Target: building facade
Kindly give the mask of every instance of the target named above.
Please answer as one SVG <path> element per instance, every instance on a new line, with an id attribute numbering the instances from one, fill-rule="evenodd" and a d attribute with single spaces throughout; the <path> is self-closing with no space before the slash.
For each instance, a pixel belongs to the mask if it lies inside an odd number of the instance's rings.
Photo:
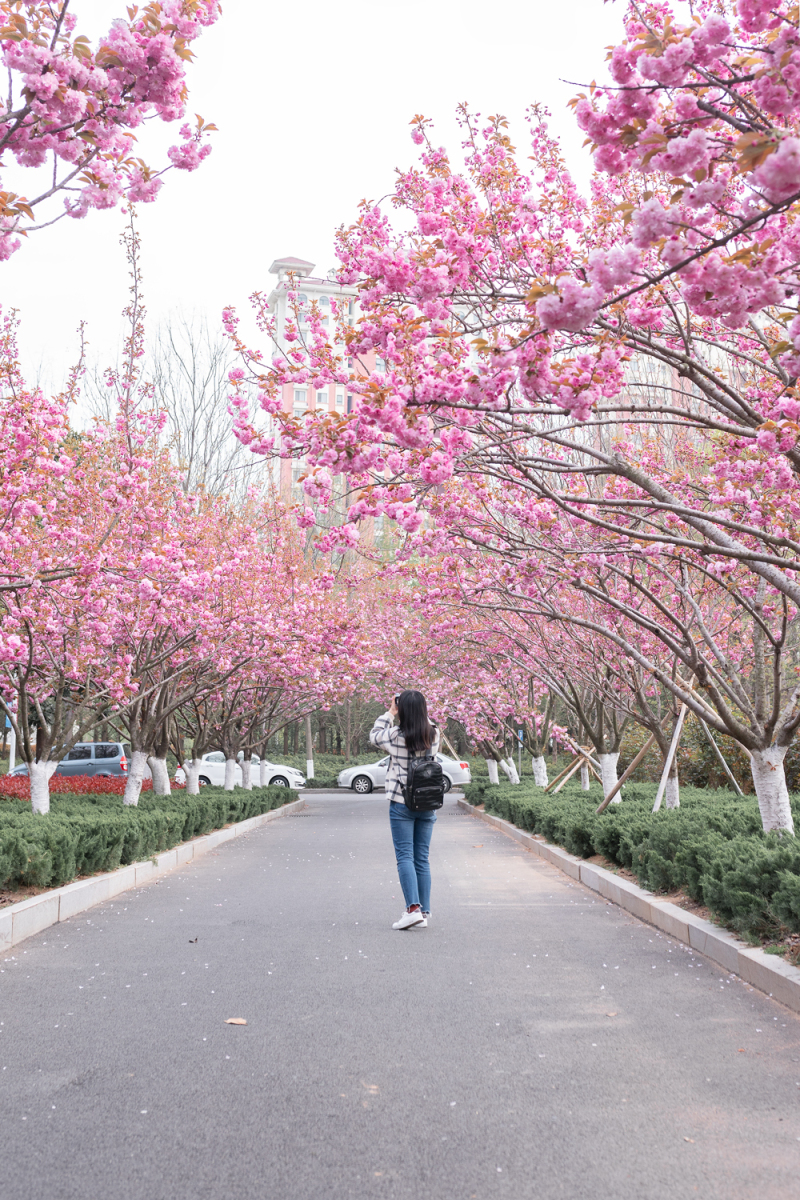
<path id="1" fill-rule="evenodd" d="M 275 259 L 269 269 L 278 279 L 268 297 L 269 308 L 276 320 L 276 342 L 279 352 L 297 344 L 285 340 L 286 320 L 297 321 L 300 340 L 308 329 L 308 314 L 314 302 L 318 305 L 322 326 L 329 329 L 332 337 L 337 325 L 332 310 L 332 300 L 345 307 L 347 323 L 352 325 L 356 317 L 357 291 L 351 287 L 345 287 L 330 278 L 313 276 L 315 264 L 295 257 Z M 308 413 L 323 410 L 343 416 L 352 409 L 353 395 L 347 386 L 333 384 L 321 389 L 305 385 L 284 384 L 282 390 L 283 410 L 301 421 Z M 306 469 L 302 461 L 282 460 L 279 465 L 280 475 L 278 482 L 281 499 L 297 502 L 303 497 L 299 479 Z M 345 347 L 341 344 L 338 348 L 350 372 L 354 370 L 352 361 L 347 358 Z M 360 364 L 360 370 L 372 371 L 374 355 Z M 289 299 L 289 292 L 297 293 L 297 319 L 293 304 Z"/>

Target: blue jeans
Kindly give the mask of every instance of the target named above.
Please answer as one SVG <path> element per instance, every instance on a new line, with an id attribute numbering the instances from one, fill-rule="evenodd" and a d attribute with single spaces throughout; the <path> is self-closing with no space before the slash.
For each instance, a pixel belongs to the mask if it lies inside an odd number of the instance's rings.
<path id="1" fill-rule="evenodd" d="M 430 911 L 431 877 L 429 863 L 429 848 L 434 824 L 436 820 L 436 812 L 412 812 L 405 804 L 392 801 L 390 805 L 390 824 L 395 851 L 400 882 L 407 908 L 418 903 L 424 912 Z"/>

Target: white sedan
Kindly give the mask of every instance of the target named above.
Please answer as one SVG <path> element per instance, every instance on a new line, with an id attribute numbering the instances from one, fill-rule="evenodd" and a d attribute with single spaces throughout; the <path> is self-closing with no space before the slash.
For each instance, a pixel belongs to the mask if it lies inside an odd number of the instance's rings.
<path id="1" fill-rule="evenodd" d="M 202 756 L 199 777 L 199 785 L 224 786 L 226 757 L 222 751 L 207 752 Z M 301 772 L 292 767 L 277 765 L 265 760 L 267 768 L 266 785 L 279 786 L 299 789 L 305 786 L 305 779 Z M 260 786 L 260 759 L 255 753 L 252 757 L 251 779 L 255 787 Z M 235 770 L 234 782 L 235 786 L 241 786 L 242 782 L 241 764 L 237 762 Z"/>
<path id="2" fill-rule="evenodd" d="M 385 787 L 386 775 L 390 760 L 387 755 L 377 763 L 347 768 L 338 775 L 337 782 L 338 786 L 348 788 L 360 794 L 369 794 L 376 788 Z M 453 785 L 463 785 L 471 783 L 471 774 L 469 764 L 463 761 L 458 761 L 439 753 L 436 757 L 442 766 L 445 792 L 449 791 Z"/>

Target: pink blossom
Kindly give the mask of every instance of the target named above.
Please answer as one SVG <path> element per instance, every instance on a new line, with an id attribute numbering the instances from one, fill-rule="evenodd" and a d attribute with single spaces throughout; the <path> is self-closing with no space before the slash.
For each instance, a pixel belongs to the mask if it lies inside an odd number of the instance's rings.
<path id="1" fill-rule="evenodd" d="M 594 250 L 589 253 L 589 266 L 587 274 L 592 284 L 595 284 L 605 292 L 611 292 L 615 286 L 628 284 L 640 265 L 640 255 L 633 246 L 623 246 L 617 245 L 606 251 Z"/>
<path id="2" fill-rule="evenodd" d="M 571 277 L 559 280 L 559 292 L 544 297 L 537 302 L 536 309 L 537 315 L 544 329 L 555 329 L 578 330 L 586 326 L 595 316 L 602 302 L 602 294 L 596 286 L 586 287 Z"/>
<path id="3" fill-rule="evenodd" d="M 753 181 L 771 202 L 779 202 L 800 191 L 800 139 L 793 137 L 785 137 L 780 142 L 776 150 L 753 173 Z"/>
<path id="4" fill-rule="evenodd" d="M 632 241 L 634 246 L 644 249 L 673 231 L 673 219 L 656 197 L 643 203 L 634 211 L 631 223 L 633 232 Z"/>
<path id="5" fill-rule="evenodd" d="M 653 169 L 674 175 L 680 175 L 693 172 L 699 168 L 705 168 L 709 163 L 713 150 L 712 146 L 705 131 L 701 129 L 695 129 L 689 135 L 671 139 L 663 151 L 653 157 L 650 164 Z"/>

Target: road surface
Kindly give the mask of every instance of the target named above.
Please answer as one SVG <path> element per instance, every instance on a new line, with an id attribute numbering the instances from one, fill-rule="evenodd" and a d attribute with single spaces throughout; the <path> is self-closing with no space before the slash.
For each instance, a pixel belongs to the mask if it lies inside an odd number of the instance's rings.
<path id="1" fill-rule="evenodd" d="M 797 1199 L 800 1175 L 800 1019 L 716 966 L 581 887 L 510 839 L 447 803 L 434 830 L 432 919 L 428 930 L 392 931 L 401 910 L 384 796 L 325 795 L 189 866 L 25 941 L 0 964 L 0 1099 L 3 1200 L 489 1200 L 680 1200 Z"/>

